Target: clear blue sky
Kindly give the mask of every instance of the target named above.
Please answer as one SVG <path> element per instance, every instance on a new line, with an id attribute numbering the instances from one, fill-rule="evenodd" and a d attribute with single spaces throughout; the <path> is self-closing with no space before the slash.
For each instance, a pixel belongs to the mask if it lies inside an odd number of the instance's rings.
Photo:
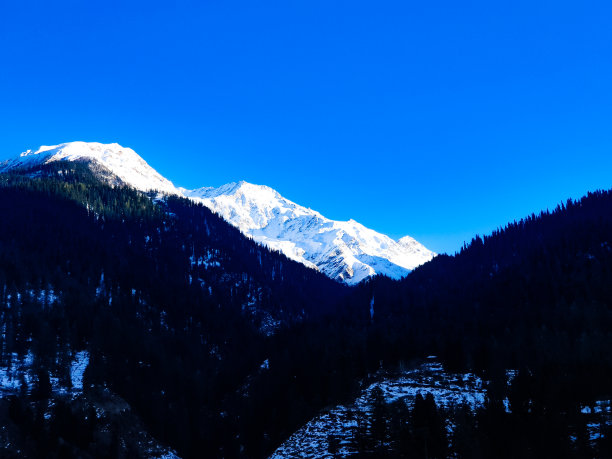
<path id="1" fill-rule="evenodd" d="M 287 197 L 335 219 L 354 219 L 397 238 L 408 233 L 438 252 L 452 252 L 473 236 L 592 189 L 612 187 L 612 11 L 611 2 L 465 1 L 220 1 L 18 1 L 0 2 L 0 157 L 11 156 L 29 148 L 75 140 L 116 142 L 133 148 L 161 173 L 185 188 L 219 184 L 242 179 L 276 188 Z"/>

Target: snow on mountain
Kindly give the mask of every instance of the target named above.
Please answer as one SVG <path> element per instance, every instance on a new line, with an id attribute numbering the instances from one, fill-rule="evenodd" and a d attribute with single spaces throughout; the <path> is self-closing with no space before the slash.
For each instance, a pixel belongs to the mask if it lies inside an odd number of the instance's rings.
<path id="1" fill-rule="evenodd" d="M 283 197 L 270 187 L 242 182 L 232 183 L 216 188 L 207 187 L 194 190 L 180 189 L 184 195 L 207 206 L 253 239 L 273 249 L 281 251 L 290 258 L 317 269 L 332 278 L 353 285 L 375 274 L 383 274 L 393 278 L 403 277 L 416 267 L 432 259 L 435 254 L 408 236 L 396 241 L 387 236 L 369 229 L 355 221 L 334 221 L 326 218 L 316 211 L 299 205 Z"/>
<path id="2" fill-rule="evenodd" d="M 29 150 L 14 158 L 0 164 L 0 172 L 5 172 L 14 168 L 31 167 L 57 161 L 86 161 L 93 162 L 107 170 L 124 183 L 142 191 L 156 190 L 171 194 L 178 194 L 177 190 L 172 183 L 152 168 L 132 149 L 123 147 L 116 143 L 104 144 L 93 142 L 82 142 L 76 141 L 53 146 L 42 146 L 36 151 Z"/>
<path id="3" fill-rule="evenodd" d="M 133 150 L 116 144 L 104 144 L 92 142 L 70 142 L 54 146 L 42 146 L 37 151 L 28 150 L 17 157 L 0 163 L 0 173 L 16 168 L 31 167 L 56 161 L 84 161 L 90 163 L 90 167 L 104 179 L 114 184 L 125 184 L 142 191 L 156 190 L 164 193 L 184 196 L 208 207 L 246 235 L 294 260 L 316 269 L 334 279 L 353 285 L 375 274 L 383 274 L 393 278 L 401 278 L 418 266 L 432 259 L 436 255 L 408 235 L 398 241 L 367 228 L 355 221 L 335 221 L 326 218 L 316 211 L 299 205 L 283 197 L 272 188 L 245 182 L 231 183 L 217 188 L 207 187 L 191 190 L 176 187 L 152 168 Z"/>

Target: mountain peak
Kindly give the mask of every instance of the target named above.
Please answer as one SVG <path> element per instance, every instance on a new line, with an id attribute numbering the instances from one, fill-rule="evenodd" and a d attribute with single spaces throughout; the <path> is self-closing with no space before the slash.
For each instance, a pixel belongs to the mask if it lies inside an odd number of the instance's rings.
<path id="1" fill-rule="evenodd" d="M 184 195 L 208 207 L 248 236 L 272 249 L 283 252 L 287 257 L 319 270 L 333 279 L 354 285 L 366 278 L 376 274 L 382 274 L 395 278 L 403 277 L 417 266 L 431 259 L 435 254 L 411 238 L 402 238 L 403 243 L 397 242 L 385 235 L 376 232 L 351 219 L 345 222 L 330 220 L 314 210 L 301 206 L 285 198 L 272 188 L 242 181 L 223 185 L 217 188 L 209 187 L 192 190 L 181 190 Z"/>
<path id="2" fill-rule="evenodd" d="M 46 145 L 40 146 L 36 151 L 28 150 L 25 152 L 21 153 L 20 157 L 40 155 L 44 157 L 58 153 L 61 153 L 67 157 L 71 155 L 81 155 L 88 154 L 92 156 L 97 156 L 105 153 L 106 152 L 112 152 L 120 154 L 124 151 L 128 151 L 130 154 L 138 156 L 132 149 L 122 147 L 122 146 L 117 143 L 104 144 L 96 142 L 72 141 L 50 146 Z"/>
<path id="3" fill-rule="evenodd" d="M 232 182 L 216 187 L 204 187 L 193 190 L 181 189 L 182 193 L 187 196 L 193 198 L 209 199 L 218 198 L 224 196 L 236 196 L 238 195 L 245 196 L 258 201 L 284 199 L 276 190 L 264 185 L 253 184 L 242 180 L 238 182 Z"/>
<path id="4" fill-rule="evenodd" d="M 336 221 L 326 218 L 318 212 L 295 203 L 282 196 L 272 188 L 243 181 L 229 183 L 218 187 L 204 187 L 193 190 L 178 188 L 148 165 L 135 151 L 115 143 L 105 144 L 94 142 L 75 141 L 52 146 L 42 146 L 36 151 L 29 150 L 14 158 L 0 164 L 0 173 L 18 168 L 29 168 L 55 161 L 82 161 L 90 164 L 91 170 L 104 180 L 128 185 L 141 191 L 155 190 L 185 197 L 208 207 L 246 235 L 274 250 L 282 252 L 289 258 L 316 269 L 334 279 L 353 285 L 373 275 L 382 274 L 395 278 L 403 277 L 417 266 L 430 260 L 435 254 L 408 236 L 396 241 L 383 234 L 378 233 L 351 219 L 347 221 Z M 110 175 L 99 170 L 109 170 Z"/>
<path id="5" fill-rule="evenodd" d="M 178 194 L 178 191 L 171 182 L 162 176 L 145 162 L 134 150 L 122 146 L 117 143 L 104 144 L 96 142 L 74 141 L 51 146 L 42 146 L 35 151 L 27 150 L 16 157 L 0 164 L 0 173 L 19 168 L 27 168 L 57 161 L 76 161 L 93 162 L 107 169 L 122 182 L 142 191 L 156 190 L 172 194 Z"/>
<path id="6" fill-rule="evenodd" d="M 415 239 L 408 235 L 398 239 L 398 243 L 401 245 L 406 246 L 412 245 L 417 242 Z"/>

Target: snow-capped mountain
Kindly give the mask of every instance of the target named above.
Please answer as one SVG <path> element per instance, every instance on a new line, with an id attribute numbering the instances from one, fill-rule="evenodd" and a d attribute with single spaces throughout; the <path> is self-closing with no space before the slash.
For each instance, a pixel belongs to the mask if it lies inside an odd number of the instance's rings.
<path id="1" fill-rule="evenodd" d="M 355 221 L 336 221 L 325 218 L 320 213 L 290 201 L 271 188 L 246 182 L 232 183 L 217 188 L 207 187 L 191 190 L 176 187 L 151 167 L 133 150 L 116 144 L 104 144 L 92 142 L 71 142 L 53 146 L 43 146 L 35 151 L 28 150 L 17 157 L 0 163 L 0 173 L 16 168 L 31 167 L 55 161 L 85 161 L 102 178 L 116 185 L 128 185 L 142 191 L 156 190 L 164 193 L 184 196 L 208 207 L 240 230 L 244 234 L 294 260 L 316 269 L 334 279 L 353 285 L 373 275 L 383 274 L 393 278 L 403 277 L 416 267 L 432 259 L 436 255 L 408 235 L 398 241 L 367 228 Z"/>
<path id="2" fill-rule="evenodd" d="M 273 249 L 279 250 L 292 259 L 316 268 L 331 278 L 353 285 L 374 274 L 383 274 L 395 278 L 403 277 L 416 267 L 433 258 L 435 254 L 408 236 L 396 241 L 387 236 L 369 229 L 355 221 L 336 221 L 325 218 L 320 213 L 290 201 L 271 188 L 243 182 L 226 184 L 218 188 L 202 188 L 195 190 L 181 190 L 184 195 L 204 204 L 247 235 Z"/>
<path id="3" fill-rule="evenodd" d="M 36 151 L 28 150 L 17 157 L 0 163 L 0 172 L 4 172 L 14 168 L 31 167 L 57 161 L 82 161 L 95 163 L 96 166 L 100 166 L 117 178 L 120 184 L 127 184 L 138 190 L 145 191 L 156 190 L 170 194 L 178 194 L 177 190 L 171 182 L 162 176 L 145 162 L 133 149 L 123 147 L 116 143 L 108 144 L 103 144 L 95 142 L 82 142 L 76 141 L 53 146 L 42 146 Z"/>

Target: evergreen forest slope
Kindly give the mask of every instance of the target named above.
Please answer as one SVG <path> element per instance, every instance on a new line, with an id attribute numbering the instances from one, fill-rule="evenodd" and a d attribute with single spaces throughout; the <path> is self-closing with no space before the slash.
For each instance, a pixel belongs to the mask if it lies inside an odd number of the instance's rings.
<path id="1" fill-rule="evenodd" d="M 0 357 L 4 370 L 26 360 L 31 363 L 18 391 L 6 391 L 0 403 L 9 453 L 37 457 L 81 456 L 86 457 L 146 456 L 141 443 L 122 419 L 103 414 L 111 427 L 96 426 L 88 413 L 102 406 L 100 399 L 122 400 L 152 438 L 184 457 L 265 457 L 324 407 L 350 401 L 376 373 L 416 367 L 433 353 L 452 372 L 473 371 L 487 381 L 485 409 L 463 415 L 463 443 L 475 446 L 471 451 L 454 449 L 460 457 L 544 457 L 551 454 L 582 457 L 606 456 L 605 440 L 594 446 L 570 440 L 581 436 L 581 408 L 612 396 L 612 193 L 603 190 L 511 224 L 485 237 L 477 237 L 454 256 L 440 255 L 399 281 L 378 276 L 351 289 L 256 243 L 206 208 L 180 197 L 149 194 L 100 182 L 85 164 L 59 162 L 0 175 L 0 306 L 2 325 Z M 89 355 L 81 393 L 68 398 L 63 388 L 69 359 L 81 352 Z M 383 449 L 368 446 L 362 454 L 419 457 L 427 453 L 398 441 Z M 377 432 L 411 423 L 404 412 L 390 410 Z M 517 370 L 513 384 L 506 384 L 507 369 Z M 448 445 L 428 450 L 444 457 Z M 69 434 L 78 426 L 84 430 L 79 440 Z M 498 408 L 509 399 L 511 411 Z M 104 437 L 99 431 L 110 429 L 114 434 Z"/>

